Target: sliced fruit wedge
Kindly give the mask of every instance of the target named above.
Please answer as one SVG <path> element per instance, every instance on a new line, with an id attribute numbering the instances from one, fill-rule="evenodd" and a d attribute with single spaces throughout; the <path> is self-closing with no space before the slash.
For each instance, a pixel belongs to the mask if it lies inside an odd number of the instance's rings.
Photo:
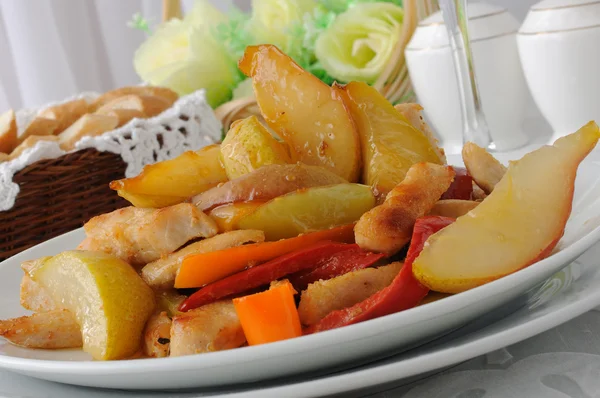
<path id="1" fill-rule="evenodd" d="M 252 201 L 248 202 L 244 202 L 232 203 L 219 206 L 211 210 L 208 214 L 216 223 L 219 229 L 219 232 L 227 232 L 237 230 L 239 221 L 247 215 L 252 213 L 259 207 L 264 204 L 264 202 L 258 201 Z"/>
<path id="2" fill-rule="evenodd" d="M 134 206 L 140 208 L 160 208 L 167 207 L 178 204 L 183 202 L 187 199 L 186 197 L 154 195 L 151 195 L 135 193 L 122 189 L 117 190 L 118 195 L 128 201 Z"/>
<path id="3" fill-rule="evenodd" d="M 406 118 L 374 88 L 365 83 L 359 82 L 352 82 L 344 86 L 334 85 L 334 90 L 341 96 L 348 107 L 356 124 L 362 147 L 363 169 L 362 179 L 364 183 L 374 187 L 378 195 L 384 195 L 401 182 L 412 165 L 419 162 L 426 162 L 440 164 L 444 163 L 434 145 L 425 134 L 410 124 Z"/>
<path id="4" fill-rule="evenodd" d="M 360 142 L 353 122 L 339 94 L 312 74 L 304 70 L 290 58 L 273 45 L 248 46 L 239 64 L 239 68 L 247 76 L 252 78 L 255 95 L 262 114 L 267 123 L 290 147 L 294 160 L 299 160 L 306 164 L 324 167 L 337 174 L 350 182 L 356 182 L 360 174 L 361 159 L 360 154 Z"/>
<path id="5" fill-rule="evenodd" d="M 264 231 L 267 240 L 275 240 L 293 237 L 303 233 L 327 229 L 356 222 L 363 214 L 375 206 L 376 200 L 369 186 L 358 184 L 347 183 L 320 187 L 315 187 L 296 191 L 276 198 L 258 207 L 251 213 L 238 221 L 238 228 L 243 229 L 254 229 Z"/>
<path id="6" fill-rule="evenodd" d="M 85 251 L 67 251 L 53 257 L 34 269 L 30 274 L 33 280 L 39 283 L 51 294 L 55 301 L 74 314 L 83 333 L 83 350 L 99 360 L 123 359 L 133 355 L 140 347 L 143 328 L 155 305 L 155 298 L 153 292 L 130 265 L 115 257 L 104 253 Z"/>
<path id="7" fill-rule="evenodd" d="M 198 194 L 228 180 L 225 170 L 220 161 L 220 145 L 210 145 L 197 151 L 188 151 L 172 159 L 145 166 L 141 173 L 134 177 L 113 181 L 110 185 L 111 189 L 119 191 L 119 195 L 132 202 L 137 207 L 164 207 L 179 203 L 190 197 Z"/>
<path id="8" fill-rule="evenodd" d="M 231 128 L 228 132 L 221 145 L 221 161 L 228 177 L 231 180 L 249 173 L 263 166 L 274 164 L 287 164 L 291 163 L 289 152 L 286 144 L 276 140 L 256 116 L 251 116 L 245 119 L 240 119 L 233 123 Z"/>
<path id="9" fill-rule="evenodd" d="M 559 139 L 551 146 L 545 146 L 526 155 L 518 161 L 510 163 L 508 170 L 489 196 L 466 215 L 458 218 L 456 222 L 429 238 L 428 243 L 413 265 L 413 273 L 420 282 L 432 290 L 445 293 L 458 293 L 481 285 L 519 270 L 548 256 L 563 235 L 565 226 L 571 212 L 575 178 L 579 164 L 595 146 L 600 136 L 600 132 L 595 122 L 590 122 L 575 133 Z"/>

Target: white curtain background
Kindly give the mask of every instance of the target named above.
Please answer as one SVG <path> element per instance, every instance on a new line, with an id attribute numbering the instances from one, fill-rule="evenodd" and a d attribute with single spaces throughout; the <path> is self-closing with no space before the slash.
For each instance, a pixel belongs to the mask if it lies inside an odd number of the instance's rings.
<path id="1" fill-rule="evenodd" d="M 0 113 L 9 108 L 16 109 L 34 107 L 65 98 L 83 91 L 102 91 L 139 82 L 132 65 L 133 53 L 144 39 L 145 33 L 127 27 L 127 23 L 136 11 L 155 23 L 160 23 L 162 0 L 0 0 Z M 485 0 L 507 8 L 521 20 L 528 9 L 536 0 Z M 233 5 L 249 11 L 251 0 L 212 0 L 213 4 L 225 12 Z M 183 0 L 184 11 L 191 7 L 193 0 Z"/>

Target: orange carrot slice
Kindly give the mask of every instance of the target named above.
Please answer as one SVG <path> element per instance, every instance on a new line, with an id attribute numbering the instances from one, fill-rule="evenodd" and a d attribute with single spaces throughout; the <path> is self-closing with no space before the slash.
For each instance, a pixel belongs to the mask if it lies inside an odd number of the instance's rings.
<path id="1" fill-rule="evenodd" d="M 195 254 L 187 257 L 183 260 L 175 281 L 175 288 L 188 288 L 201 287 L 253 266 L 257 265 L 275 258 L 318 242 L 327 240 L 337 242 L 354 243 L 354 224 L 344 226 L 305 234 L 292 238 L 271 242 L 265 242 L 240 246 L 218 251 Z"/>
<path id="2" fill-rule="evenodd" d="M 299 317 L 294 298 L 295 291 L 290 282 L 286 280 L 275 284 L 267 291 L 243 297 L 234 299 L 233 303 L 249 345 L 263 344 L 297 337 L 302 335 Z"/>

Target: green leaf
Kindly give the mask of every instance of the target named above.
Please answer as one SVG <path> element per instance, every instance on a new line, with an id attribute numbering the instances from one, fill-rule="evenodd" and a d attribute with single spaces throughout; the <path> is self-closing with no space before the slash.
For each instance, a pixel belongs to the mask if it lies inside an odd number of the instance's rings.
<path id="1" fill-rule="evenodd" d="M 149 21 L 142 16 L 140 12 L 138 12 L 133 15 L 131 20 L 127 22 L 127 26 L 131 28 L 140 30 L 144 32 L 148 35 L 152 34 L 151 30 L 149 26 Z"/>
<path id="2" fill-rule="evenodd" d="M 372 3 L 376 2 L 385 3 L 383 2 L 392 3 L 401 6 L 403 4 L 402 0 L 319 0 L 319 4 L 326 10 L 333 13 L 338 14 L 345 12 L 348 9 L 359 3 Z"/>
<path id="3" fill-rule="evenodd" d="M 306 69 L 326 84 L 329 85 L 333 84 L 336 80 L 340 83 L 347 83 L 345 82 L 341 82 L 337 80 L 328 74 L 317 61 L 313 64 L 311 65 Z"/>
<path id="4" fill-rule="evenodd" d="M 228 21 L 218 24 L 214 30 L 213 28 L 213 35 L 219 42 L 223 44 L 232 58 L 237 62 L 242 56 L 247 46 L 253 44 L 253 38 L 248 28 L 248 24 L 250 17 L 249 15 L 235 8 L 230 12 Z"/>

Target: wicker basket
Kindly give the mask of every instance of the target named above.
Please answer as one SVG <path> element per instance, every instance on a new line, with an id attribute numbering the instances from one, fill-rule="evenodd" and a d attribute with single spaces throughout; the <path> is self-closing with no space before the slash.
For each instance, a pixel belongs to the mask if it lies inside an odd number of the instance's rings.
<path id="1" fill-rule="evenodd" d="M 389 63 L 373 85 L 378 90 L 393 104 L 400 101 L 407 102 L 415 101 L 404 56 L 404 51 L 414 32 L 419 21 L 430 15 L 439 9 L 438 0 L 404 0 L 404 21 L 400 37 Z M 242 98 L 224 104 L 216 109 L 217 116 L 222 122 L 226 130 L 233 121 L 252 115 L 261 116 L 255 98 Z M 163 21 L 182 17 L 181 0 L 163 0 Z"/>
<path id="2" fill-rule="evenodd" d="M 0 260 L 3 260 L 39 243 L 82 226 L 90 218 L 128 205 L 128 202 L 116 195 L 108 186 L 110 181 L 124 177 L 126 166 L 120 156 L 109 152 L 100 152 L 94 149 L 87 149 L 64 155 L 58 158 L 38 161 L 16 173 L 12 180 L 20 186 L 20 192 L 12 209 L 0 213 Z"/>
<path id="3" fill-rule="evenodd" d="M 30 247 L 74 229 L 80 227 L 92 217 L 130 205 L 109 188 L 109 182 L 137 173 L 143 165 L 174 157 L 187 150 L 192 150 L 215 142 L 220 136 L 221 126 L 206 102 L 203 92 L 196 92 L 177 101 L 172 107 L 156 117 L 148 119 L 135 119 L 118 129 L 95 138 L 104 139 L 103 146 L 82 145 L 82 149 L 51 159 L 39 160 L 15 172 L 11 181 L 20 188 L 11 208 L 0 212 L 0 260 L 6 259 Z M 24 117 L 35 115 L 38 110 L 23 110 L 18 113 Z M 128 150 L 121 154 L 115 153 L 124 144 Z"/>

